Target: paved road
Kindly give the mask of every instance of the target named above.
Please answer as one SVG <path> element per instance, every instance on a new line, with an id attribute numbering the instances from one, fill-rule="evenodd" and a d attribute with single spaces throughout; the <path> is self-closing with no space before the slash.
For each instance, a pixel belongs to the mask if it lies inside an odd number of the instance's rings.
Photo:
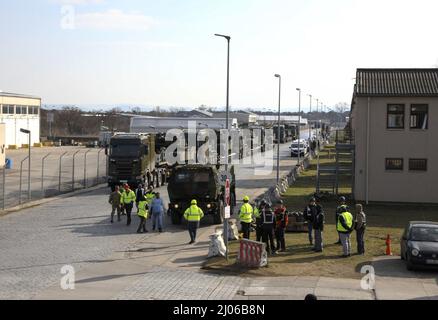
<path id="1" fill-rule="evenodd" d="M 135 216 L 132 226 L 128 227 L 122 223 L 110 224 L 109 219 L 106 188 L 48 203 L 0 218 L 0 223 L 0 299 L 26 299 L 42 295 L 47 288 L 55 288 L 55 298 L 59 293 L 60 271 L 62 266 L 70 264 L 78 271 L 83 270 L 85 279 L 90 272 L 96 278 L 105 274 L 105 266 L 109 263 L 107 278 L 114 280 L 117 276 L 130 268 L 128 261 L 133 263 L 138 276 L 145 272 L 143 263 L 140 267 L 134 263 L 138 260 L 129 258 L 136 254 L 147 255 L 149 272 L 153 267 L 164 268 L 186 267 L 192 265 L 198 270 L 208 251 L 208 237 L 217 226 L 203 226 L 200 232 L 200 243 L 194 247 L 184 247 L 188 240 L 188 234 L 180 227 L 172 227 L 166 216 L 166 232 L 160 235 L 156 234 L 140 235 L 135 233 L 138 221 Z M 254 171 L 249 168 L 237 169 L 238 184 L 238 197 L 245 195 L 257 196 L 268 188 L 275 179 L 275 170 L 266 176 L 254 176 Z M 291 169 L 292 161 L 287 151 L 288 145 L 282 145 L 281 150 L 285 159 L 281 161 L 281 172 L 286 173 Z M 78 283 L 76 292 L 81 292 L 79 288 L 90 284 L 95 285 L 100 281 Z M 140 240 L 140 251 L 131 253 L 129 247 L 135 247 Z M 121 265 L 115 269 L 111 265 L 115 261 L 122 261 Z M 165 201 L 167 197 L 165 188 L 159 188 Z M 105 294 L 105 290 L 99 290 L 99 294 Z M 100 272 L 92 271 L 103 267 Z M 126 286 L 126 280 L 121 283 Z"/>
<path id="2" fill-rule="evenodd" d="M 99 161 L 99 169 L 97 166 L 98 155 L 99 149 L 91 149 L 83 147 L 52 147 L 48 148 L 32 148 L 31 180 L 31 189 L 32 199 L 40 199 L 44 195 L 41 189 L 42 173 L 42 161 L 43 157 L 48 156 L 45 161 L 44 168 L 44 194 L 48 196 L 56 194 L 59 189 L 59 161 L 61 155 L 66 153 L 61 162 L 61 192 L 67 192 L 72 190 L 73 186 L 72 182 L 73 178 L 73 157 L 74 153 L 78 152 L 75 158 L 75 189 L 83 188 L 85 174 L 87 181 L 87 186 L 96 184 L 97 171 L 99 170 L 99 177 L 106 175 L 106 157 L 103 151 L 100 152 Z M 20 163 L 28 156 L 28 149 L 21 149 L 19 150 L 6 150 L 6 157 L 12 159 L 13 164 L 13 168 L 6 170 L 6 208 L 19 204 L 18 198 L 20 181 Z M 22 192 L 22 197 L 23 201 L 27 200 L 28 178 L 28 163 L 26 159 L 23 163 Z M 87 157 L 87 172 L 84 172 L 85 152 L 88 152 Z"/>

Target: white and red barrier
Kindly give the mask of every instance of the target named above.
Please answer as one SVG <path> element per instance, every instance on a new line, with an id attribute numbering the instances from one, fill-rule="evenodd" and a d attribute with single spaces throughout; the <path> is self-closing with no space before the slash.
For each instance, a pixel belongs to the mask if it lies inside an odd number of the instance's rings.
<path id="1" fill-rule="evenodd" d="M 267 264 L 267 259 L 266 244 L 261 242 L 257 242 L 243 239 L 240 243 L 240 247 L 237 259 L 237 263 L 243 266 L 248 267 L 254 268 L 265 267 Z"/>

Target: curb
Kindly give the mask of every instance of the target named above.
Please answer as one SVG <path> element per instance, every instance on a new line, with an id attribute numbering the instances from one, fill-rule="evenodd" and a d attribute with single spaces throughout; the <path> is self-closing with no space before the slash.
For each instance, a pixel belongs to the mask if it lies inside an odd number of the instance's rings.
<path id="1" fill-rule="evenodd" d="M 21 211 L 22 210 L 34 207 L 54 201 L 58 200 L 72 197 L 88 192 L 97 190 L 105 187 L 108 185 L 105 183 L 89 188 L 85 189 L 77 190 L 73 192 L 62 194 L 54 197 L 37 200 L 25 203 L 25 204 L 20 205 L 10 208 L 4 210 L 0 210 L 0 217 L 2 217 L 8 215 L 12 213 Z"/>

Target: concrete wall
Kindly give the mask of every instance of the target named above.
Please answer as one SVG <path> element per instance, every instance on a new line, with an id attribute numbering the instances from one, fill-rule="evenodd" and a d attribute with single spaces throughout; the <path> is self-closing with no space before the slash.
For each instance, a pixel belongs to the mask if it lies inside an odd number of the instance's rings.
<path id="1" fill-rule="evenodd" d="M 353 108 L 352 117 L 352 126 L 356 147 L 355 192 L 356 199 L 362 201 L 366 200 L 366 181 L 368 167 L 368 201 L 432 203 L 438 203 L 438 193 L 437 189 L 438 177 L 438 98 L 370 98 L 369 126 L 370 130 L 369 139 L 369 162 L 367 167 L 367 116 L 368 98 L 356 98 L 356 102 Z M 411 104 L 429 104 L 429 121 L 427 130 L 410 129 L 409 122 Z M 405 104 L 405 129 L 387 129 L 387 104 Z M 409 162 L 410 158 L 424 158 L 428 160 L 428 172 L 409 172 Z M 385 170 L 385 158 L 404 158 L 404 170 L 399 172 Z"/>
<path id="2" fill-rule="evenodd" d="M 0 123 L 5 123 L 5 143 L 7 147 L 11 145 L 16 145 L 20 147 L 24 144 L 28 144 L 28 136 L 20 131 L 21 128 L 31 130 L 31 144 L 38 143 L 40 142 L 40 115 L 28 114 L 2 114 L 2 105 L 11 105 L 36 106 L 40 108 L 41 104 L 41 99 L 9 97 L 1 96 L 0 94 Z"/>

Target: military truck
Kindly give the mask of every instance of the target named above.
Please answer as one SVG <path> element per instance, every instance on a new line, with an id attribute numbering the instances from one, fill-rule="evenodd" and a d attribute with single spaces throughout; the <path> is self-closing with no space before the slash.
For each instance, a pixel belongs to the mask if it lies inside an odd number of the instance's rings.
<path id="1" fill-rule="evenodd" d="M 151 134 L 124 133 L 114 135 L 110 140 L 109 146 L 104 150 L 108 157 L 108 184 L 113 190 L 116 185 L 127 183 L 134 188 L 141 184 L 148 186 L 159 187 L 165 183 L 166 171 L 165 165 L 162 161 L 161 153 L 157 153 L 155 146 L 155 135 Z"/>
<path id="2" fill-rule="evenodd" d="M 236 188 L 235 181 L 234 166 L 230 167 L 229 173 L 222 170 L 220 166 L 194 164 L 196 165 L 183 165 L 177 166 L 173 169 L 168 182 L 168 193 L 170 201 L 169 206 L 169 212 L 173 224 L 178 225 L 182 223 L 183 215 L 185 211 L 190 205 L 191 200 L 196 199 L 199 207 L 203 210 L 206 216 L 212 215 L 214 224 L 221 224 L 224 220 L 225 192 L 225 186 L 227 178 L 230 180 L 230 198 L 231 214 L 236 204 L 236 197 L 235 192 Z"/>

